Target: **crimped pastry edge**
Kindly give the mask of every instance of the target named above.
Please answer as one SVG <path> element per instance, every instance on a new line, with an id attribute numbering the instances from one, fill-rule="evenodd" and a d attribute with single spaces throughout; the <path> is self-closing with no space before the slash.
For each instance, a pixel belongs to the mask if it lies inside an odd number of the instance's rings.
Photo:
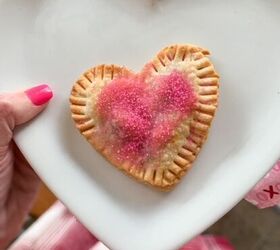
<path id="1" fill-rule="evenodd" d="M 100 65 L 89 69 L 77 80 L 72 89 L 70 97 L 71 109 L 72 116 L 76 126 L 94 148 L 98 151 L 112 164 L 126 174 L 141 182 L 152 186 L 164 191 L 168 191 L 176 185 L 188 171 L 197 157 L 202 146 L 207 138 L 212 121 L 218 104 L 219 88 L 219 77 L 208 57 L 209 51 L 195 45 L 172 45 L 161 50 L 151 62 L 154 72 L 160 74 L 166 67 L 172 63 L 186 62 L 192 65 L 196 74 L 197 80 L 196 92 L 198 96 L 198 102 L 193 112 L 193 119 L 190 125 L 190 133 L 187 138 L 187 143 L 181 149 L 173 163 L 169 167 L 149 168 L 140 168 L 136 166 L 132 166 L 127 163 L 120 165 L 115 163 L 108 155 L 104 154 L 104 149 L 100 149 L 92 135 L 94 127 L 94 121 L 87 112 L 87 101 L 90 97 L 90 87 L 96 80 L 105 81 L 110 81 L 117 77 L 132 74 L 133 72 L 124 67 L 113 65 Z"/>

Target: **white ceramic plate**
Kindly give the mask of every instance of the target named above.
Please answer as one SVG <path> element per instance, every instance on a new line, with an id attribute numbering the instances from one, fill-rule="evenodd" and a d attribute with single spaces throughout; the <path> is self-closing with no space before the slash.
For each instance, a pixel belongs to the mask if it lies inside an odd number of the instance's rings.
<path id="1" fill-rule="evenodd" d="M 235 205 L 275 162 L 280 152 L 280 31 L 280 4 L 279 0 L 211 1 L 162 0 L 158 1 L 136 0 L 0 0 L 0 74 L 1 90 L 11 90 L 30 86 L 39 82 L 50 82 L 56 96 L 46 111 L 35 120 L 17 133 L 16 140 L 26 156 L 41 177 L 81 221 L 98 237 L 114 250 L 166 250 L 175 249 L 210 225 Z M 220 106 L 208 140 L 193 168 L 178 187 L 171 193 L 160 193 L 135 182 L 113 168 L 97 154 L 75 128 L 69 114 L 68 96 L 74 80 L 89 67 L 101 63 L 113 63 L 126 65 L 137 71 L 163 47 L 173 43 L 193 43 L 209 48 L 213 54 L 212 58 L 221 77 L 221 91 Z"/>

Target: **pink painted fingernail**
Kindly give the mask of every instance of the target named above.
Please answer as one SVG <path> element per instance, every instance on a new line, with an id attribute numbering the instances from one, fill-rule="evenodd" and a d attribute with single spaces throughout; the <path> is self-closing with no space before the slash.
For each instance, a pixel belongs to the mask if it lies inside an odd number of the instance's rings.
<path id="1" fill-rule="evenodd" d="M 31 101 L 34 105 L 38 106 L 42 105 L 46 103 L 53 97 L 53 93 L 49 86 L 45 84 L 43 84 L 29 89 L 25 91 L 25 92 L 27 96 Z"/>

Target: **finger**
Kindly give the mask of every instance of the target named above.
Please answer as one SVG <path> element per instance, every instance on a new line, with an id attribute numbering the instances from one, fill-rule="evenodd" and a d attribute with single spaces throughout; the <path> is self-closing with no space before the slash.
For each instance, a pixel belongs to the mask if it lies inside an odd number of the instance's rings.
<path id="1" fill-rule="evenodd" d="M 17 125 L 24 123 L 30 120 L 43 110 L 49 101 L 53 96 L 52 91 L 48 85 L 42 84 L 24 91 L 2 95 L 2 99 L 10 105 L 15 123 Z"/>
<path id="2" fill-rule="evenodd" d="M 27 90 L 23 92 L 19 92 L 14 95 L 13 101 L 13 105 L 16 125 L 18 125 L 26 122 L 30 120 L 34 117 L 44 109 L 46 105 L 53 96 L 53 95 L 52 91 L 48 85 L 44 84 L 42 84 Z"/>

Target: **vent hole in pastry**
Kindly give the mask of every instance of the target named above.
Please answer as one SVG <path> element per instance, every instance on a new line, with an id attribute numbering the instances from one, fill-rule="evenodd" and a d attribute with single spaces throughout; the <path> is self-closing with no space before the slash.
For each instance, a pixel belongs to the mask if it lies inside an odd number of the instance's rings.
<path id="1" fill-rule="evenodd" d="M 203 49 L 201 52 L 202 54 L 208 56 L 206 55 L 210 55 L 210 52 L 207 50 Z"/>
<path id="2" fill-rule="evenodd" d="M 170 62 L 171 61 L 173 60 L 172 56 L 168 53 L 166 55 Z"/>
<path id="3" fill-rule="evenodd" d="M 209 67 L 211 64 L 209 60 L 208 61 L 206 57 L 203 57 L 205 58 L 196 61 L 197 65 L 196 67 L 198 71 L 199 70 L 200 70 L 204 68 Z"/>
<path id="4" fill-rule="evenodd" d="M 84 76 L 91 84 L 92 81 L 88 75 L 86 74 L 84 74 Z"/>
<path id="5" fill-rule="evenodd" d="M 165 67 L 166 66 L 162 59 L 158 56 L 158 59 L 162 65 L 163 66 Z"/>
<path id="6" fill-rule="evenodd" d="M 80 81 L 77 81 L 77 85 L 79 85 L 84 91 L 85 89 L 85 88 L 82 82 L 83 81 L 78 80 Z M 77 92 L 79 92 L 78 90 Z"/>
<path id="7" fill-rule="evenodd" d="M 92 70 L 93 78 L 97 77 L 96 76 L 96 70 L 95 66 Z"/>
<path id="8" fill-rule="evenodd" d="M 114 65 L 111 65 L 111 81 L 114 77 Z"/>
<path id="9" fill-rule="evenodd" d="M 153 68 L 156 72 L 158 72 L 158 71 L 155 65 L 153 63 L 151 64 Z"/>
<path id="10" fill-rule="evenodd" d="M 152 179 L 154 183 L 156 179 L 156 172 L 158 171 L 154 170 L 153 173 Z"/>
<path id="11" fill-rule="evenodd" d="M 184 61 L 186 57 L 187 52 L 186 48 L 183 52 L 182 59 L 182 61 Z"/>
<path id="12" fill-rule="evenodd" d="M 104 77 L 104 65 L 102 65 L 101 68 L 101 79 L 105 78 Z"/>
<path id="13" fill-rule="evenodd" d="M 195 52 L 197 53 L 193 53 L 192 56 L 193 60 L 195 61 L 199 60 L 205 56 L 200 52 Z"/>
<path id="14" fill-rule="evenodd" d="M 174 51 L 174 53 L 172 55 L 172 60 L 174 60 L 178 50 L 177 46 L 173 46 L 175 47 L 172 47 Z"/>

